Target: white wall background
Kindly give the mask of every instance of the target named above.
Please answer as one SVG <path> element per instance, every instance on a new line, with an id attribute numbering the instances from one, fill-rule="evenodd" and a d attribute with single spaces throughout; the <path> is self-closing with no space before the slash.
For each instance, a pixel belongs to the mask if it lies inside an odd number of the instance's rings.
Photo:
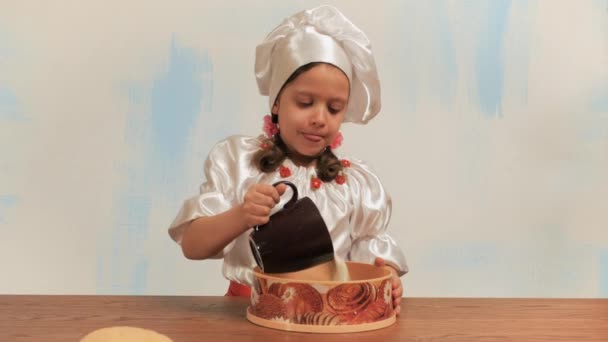
<path id="1" fill-rule="evenodd" d="M 608 1 L 483 1 L 326 1 L 337 6 L 368 34 L 374 45 L 383 88 L 383 111 L 367 126 L 344 125 L 344 150 L 372 163 L 395 200 L 391 232 L 406 252 L 412 272 L 403 278 L 408 296 L 582 297 L 608 297 Z M 82 294 L 223 294 L 227 286 L 217 261 L 187 261 L 166 232 L 183 199 L 196 193 L 202 180 L 202 164 L 212 144 L 230 134 L 259 134 L 267 100 L 258 95 L 252 72 L 255 45 L 285 16 L 320 3 L 316 1 L 173 1 L 0 1 L 0 293 Z"/>

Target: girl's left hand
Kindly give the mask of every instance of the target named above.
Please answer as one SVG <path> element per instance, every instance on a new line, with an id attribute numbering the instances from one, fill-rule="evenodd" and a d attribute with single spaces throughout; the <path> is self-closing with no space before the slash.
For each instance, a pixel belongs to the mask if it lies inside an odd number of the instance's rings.
<path id="1" fill-rule="evenodd" d="M 393 307 L 396 315 L 399 315 L 401 310 L 401 306 L 400 306 L 402 298 L 403 292 L 403 288 L 401 280 L 397 273 L 396 269 L 387 264 L 383 258 L 377 257 L 374 263 L 377 266 L 381 267 L 385 267 L 390 270 L 393 275 L 392 278 L 392 287 Z"/>

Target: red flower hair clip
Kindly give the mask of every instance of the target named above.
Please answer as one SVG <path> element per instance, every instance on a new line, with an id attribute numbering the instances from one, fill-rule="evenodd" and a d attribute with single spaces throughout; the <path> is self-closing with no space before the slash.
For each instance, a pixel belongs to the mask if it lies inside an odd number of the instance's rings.
<path id="1" fill-rule="evenodd" d="M 271 115 L 265 115 L 263 119 L 264 120 L 263 129 L 265 135 L 269 138 L 271 138 L 279 132 L 279 130 L 278 126 L 274 123 L 272 121 Z"/>
<path id="2" fill-rule="evenodd" d="M 332 150 L 336 149 L 340 147 L 343 141 L 343 136 L 341 132 L 338 132 L 337 134 L 330 145 L 330 147 Z"/>

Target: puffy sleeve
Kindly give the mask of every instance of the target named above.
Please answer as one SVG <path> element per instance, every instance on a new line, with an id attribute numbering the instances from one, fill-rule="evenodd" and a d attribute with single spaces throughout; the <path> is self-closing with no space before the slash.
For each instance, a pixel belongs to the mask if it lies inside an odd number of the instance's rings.
<path id="1" fill-rule="evenodd" d="M 245 147 L 243 138 L 235 136 L 218 143 L 212 148 L 204 165 L 205 182 L 200 187 L 200 194 L 184 201 L 177 215 L 169 228 L 169 234 L 173 240 L 180 244 L 185 227 L 193 220 L 200 217 L 217 215 L 230 209 L 237 203 L 236 196 L 237 188 L 241 182 L 239 178 L 243 177 L 241 170 L 248 170 L 242 166 L 246 165 L 248 156 L 243 154 Z M 234 241 L 229 244 L 218 254 L 213 258 L 221 258 L 234 246 Z"/>
<path id="2" fill-rule="evenodd" d="M 391 216 L 392 204 L 390 196 L 385 190 L 377 177 L 364 162 L 352 160 L 350 168 L 347 170 L 349 186 L 353 189 L 354 210 L 351 219 L 353 228 L 351 232 L 352 244 L 349 256 L 350 260 L 368 263 L 373 263 L 376 257 L 380 257 L 397 270 L 400 276 L 408 272 L 408 268 L 404 254 L 394 240 L 387 232 Z"/>

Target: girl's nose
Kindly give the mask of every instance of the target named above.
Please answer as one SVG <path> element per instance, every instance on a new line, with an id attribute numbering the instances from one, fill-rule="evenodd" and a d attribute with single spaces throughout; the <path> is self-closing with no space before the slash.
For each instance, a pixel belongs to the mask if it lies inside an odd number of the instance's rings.
<path id="1" fill-rule="evenodd" d="M 320 106 L 316 108 L 315 109 L 312 116 L 311 121 L 314 126 L 318 126 L 322 127 L 326 124 L 327 120 L 327 110 L 322 106 Z"/>

